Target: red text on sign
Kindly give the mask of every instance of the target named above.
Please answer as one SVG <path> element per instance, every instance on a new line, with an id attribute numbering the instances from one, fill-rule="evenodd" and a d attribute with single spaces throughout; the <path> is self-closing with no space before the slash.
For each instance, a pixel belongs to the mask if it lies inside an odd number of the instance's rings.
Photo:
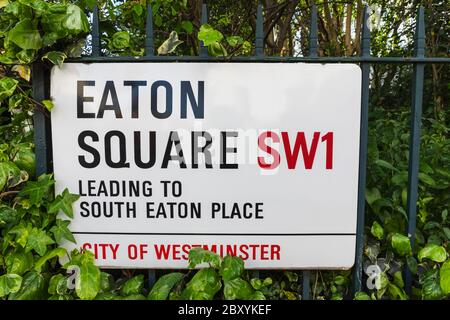
<path id="1" fill-rule="evenodd" d="M 305 169 L 309 170 L 313 168 L 316 152 L 320 142 L 325 143 L 326 153 L 325 168 L 329 170 L 333 169 L 333 132 L 328 132 L 321 137 L 321 132 L 314 132 L 310 143 L 308 143 L 304 132 L 297 132 L 294 142 L 289 136 L 289 132 L 281 132 L 281 140 L 279 135 L 272 131 L 267 131 L 260 134 L 258 138 L 258 148 L 272 157 L 272 161 L 267 161 L 265 157 L 259 156 L 258 159 L 258 165 L 263 169 L 275 169 L 280 165 L 281 159 L 281 149 L 283 146 L 288 169 L 296 169 L 300 152 L 302 157 Z M 270 139 L 272 144 L 268 145 L 266 141 Z M 278 149 L 274 147 L 275 145 L 279 145 Z"/>

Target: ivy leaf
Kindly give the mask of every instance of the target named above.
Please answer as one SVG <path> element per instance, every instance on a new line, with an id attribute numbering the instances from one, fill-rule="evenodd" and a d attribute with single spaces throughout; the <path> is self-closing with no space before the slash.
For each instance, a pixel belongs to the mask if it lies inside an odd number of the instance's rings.
<path id="1" fill-rule="evenodd" d="M 54 242 L 47 234 L 44 230 L 40 230 L 36 228 L 33 228 L 32 231 L 28 237 L 28 239 L 26 249 L 27 251 L 34 250 L 41 256 L 43 256 L 47 251 L 47 246 L 51 244 L 54 244 Z"/>
<path id="2" fill-rule="evenodd" d="M 217 292 L 221 289 L 222 285 L 219 276 L 214 268 L 206 268 L 198 271 L 188 283 L 182 293 L 182 299 L 187 300 L 212 300 Z"/>
<path id="3" fill-rule="evenodd" d="M 194 268 L 199 265 L 204 263 L 208 263 L 211 267 L 218 268 L 219 268 L 222 262 L 222 261 L 221 257 L 217 254 L 213 252 L 206 250 L 202 248 L 194 248 L 189 251 L 189 268 Z"/>
<path id="4" fill-rule="evenodd" d="M 30 271 L 23 277 L 22 284 L 20 288 L 17 292 L 11 293 L 8 299 L 11 300 L 37 300 L 45 298 L 46 294 L 45 289 L 45 282 L 44 277 L 40 274 L 34 271 Z"/>
<path id="5" fill-rule="evenodd" d="M 418 265 L 417 260 L 412 256 L 410 256 L 406 258 L 407 265 L 412 274 L 417 274 L 418 270 Z"/>
<path id="6" fill-rule="evenodd" d="M 0 0 L 0 8 L 2 8 L 8 5 L 9 3 L 9 1 L 7 0 Z"/>
<path id="7" fill-rule="evenodd" d="M 22 102 L 24 97 L 25 96 L 19 93 L 20 94 L 13 94 L 13 95 L 9 97 L 8 104 L 8 110 L 11 111 L 12 111 L 18 108 Z"/>
<path id="8" fill-rule="evenodd" d="M 18 81 L 9 77 L 3 77 L 0 81 L 0 101 L 1 101 L 10 96 L 13 94 L 17 87 Z"/>
<path id="9" fill-rule="evenodd" d="M 13 161 L 17 166 L 20 169 L 25 171 L 29 173 L 30 177 L 35 175 L 35 154 L 33 151 L 33 145 L 30 143 L 23 143 L 18 145 L 17 146 L 17 150 L 15 155 Z"/>
<path id="10" fill-rule="evenodd" d="M 424 173 L 420 172 L 418 175 L 419 180 L 424 183 L 430 186 L 436 186 L 436 181 L 430 176 Z"/>
<path id="11" fill-rule="evenodd" d="M 113 281 L 112 277 L 109 273 L 103 272 L 101 272 L 100 277 L 100 291 L 102 292 L 106 292 L 110 290 L 111 288 L 111 282 Z"/>
<path id="12" fill-rule="evenodd" d="M 208 46 L 216 42 L 220 42 L 223 38 L 223 37 L 222 33 L 217 30 L 214 29 L 211 25 L 207 24 L 203 24 L 200 28 L 199 32 L 198 33 L 198 39 L 202 41 L 205 46 Z"/>
<path id="13" fill-rule="evenodd" d="M 148 296 L 148 300 L 166 300 L 169 294 L 172 289 L 184 276 L 184 274 L 178 272 L 174 272 L 165 275 L 159 278 L 152 288 Z"/>
<path id="14" fill-rule="evenodd" d="M 448 240 L 450 240 L 450 228 L 446 227 L 445 228 L 444 226 L 443 231 Z"/>
<path id="15" fill-rule="evenodd" d="M 20 176 L 21 172 L 17 165 L 12 162 L 8 161 L 4 162 L 0 162 L 0 190 L 4 188 L 6 186 L 14 186 L 18 184 L 22 180 Z"/>
<path id="16" fill-rule="evenodd" d="M 397 172 L 399 172 L 400 171 L 396 168 L 390 163 L 384 160 L 378 159 L 375 162 L 375 164 L 381 167 Z"/>
<path id="17" fill-rule="evenodd" d="M 376 221 L 374 221 L 371 228 L 371 234 L 375 237 L 380 240 L 383 238 L 384 232 L 384 231 L 381 225 Z"/>
<path id="18" fill-rule="evenodd" d="M 247 298 L 250 300 L 266 300 L 266 297 L 264 295 L 261 291 L 255 291 L 252 295 Z M 295 300 L 298 298 L 296 297 L 292 299 L 290 300 Z M 285 293 L 287 292 L 286 290 Z"/>
<path id="19" fill-rule="evenodd" d="M 0 227 L 4 226 L 3 225 L 16 222 L 17 220 L 18 219 L 16 210 L 9 206 L 5 205 L 0 205 Z"/>
<path id="20" fill-rule="evenodd" d="M 51 174 L 44 174 L 39 177 L 37 181 L 28 181 L 23 189 L 19 193 L 20 196 L 29 196 L 30 205 L 35 205 L 39 206 L 42 204 L 43 198 L 49 191 L 53 185 L 54 181 Z"/>
<path id="21" fill-rule="evenodd" d="M 391 243 L 392 247 L 399 255 L 404 256 L 408 256 L 412 254 L 412 251 L 410 243 L 410 239 L 406 236 L 402 235 L 398 233 L 396 233 L 392 235 Z"/>
<path id="22" fill-rule="evenodd" d="M 101 272 L 99 268 L 94 264 L 94 256 L 92 252 L 88 251 L 84 251 L 83 253 L 79 254 L 73 254 L 70 261 L 64 265 L 65 269 L 75 265 L 79 267 L 79 274 L 76 275 L 75 280 L 75 289 L 76 293 L 80 299 L 85 300 L 91 300 L 95 298 L 100 291 L 101 279 Z"/>
<path id="23" fill-rule="evenodd" d="M 371 300 L 370 296 L 367 293 L 363 292 L 357 292 L 355 295 L 354 301 L 355 300 Z"/>
<path id="24" fill-rule="evenodd" d="M 54 108 L 54 105 L 52 101 L 50 100 L 42 100 L 42 103 L 47 110 L 50 111 Z"/>
<path id="25" fill-rule="evenodd" d="M 179 44 L 183 43 L 183 41 L 179 40 L 176 31 L 172 31 L 170 34 L 168 39 L 164 41 L 157 51 L 159 56 L 160 55 L 165 55 L 171 53 L 176 49 Z"/>
<path id="26" fill-rule="evenodd" d="M 232 280 L 241 276 L 244 270 L 244 262 L 241 258 L 229 255 L 227 255 L 223 260 L 223 261 L 220 267 L 219 273 L 222 277 L 224 281 L 227 281 Z"/>
<path id="27" fill-rule="evenodd" d="M 440 285 L 442 290 L 445 295 L 448 295 L 450 292 L 450 261 L 446 261 L 441 267 L 440 272 Z"/>
<path id="28" fill-rule="evenodd" d="M 58 294 L 62 294 L 66 293 L 67 286 L 65 285 L 67 282 L 67 278 L 63 275 L 58 273 L 58 274 L 52 276 L 49 282 L 48 291 L 48 293 L 53 295 Z M 58 289 L 63 288 L 63 291 Z"/>
<path id="29" fill-rule="evenodd" d="M 6 268 L 8 274 L 14 274 L 21 275 L 28 271 L 32 268 L 34 263 L 33 254 L 30 252 L 26 252 L 20 248 L 6 256 L 5 260 Z"/>
<path id="30" fill-rule="evenodd" d="M 50 213 L 54 213 L 60 210 L 62 210 L 68 217 L 73 218 L 74 214 L 73 213 L 73 206 L 72 208 L 73 202 L 74 202 L 80 198 L 80 196 L 75 194 L 71 194 L 67 188 L 66 188 L 61 195 L 58 195 L 55 199 L 50 205 L 48 209 L 49 214 Z"/>
<path id="31" fill-rule="evenodd" d="M 20 275 L 7 273 L 1 276 L 0 277 L 0 298 L 8 295 L 8 294 L 17 292 L 20 288 L 22 283 L 22 278 Z"/>
<path id="32" fill-rule="evenodd" d="M 14 226 L 9 232 L 9 234 L 15 235 L 15 242 L 19 244 L 24 248 L 26 247 L 28 240 L 28 238 L 32 231 L 32 227 L 30 223 L 26 224 L 23 222 L 18 225 Z"/>
<path id="33" fill-rule="evenodd" d="M 50 231 L 54 236 L 55 239 L 58 244 L 61 244 L 63 241 L 65 239 L 73 243 L 77 243 L 73 235 L 69 229 L 68 228 L 69 223 L 70 225 L 70 221 L 66 220 L 56 219 L 56 223 L 50 230 Z"/>
<path id="34" fill-rule="evenodd" d="M 48 60 L 55 65 L 56 65 L 59 67 L 61 66 L 67 57 L 67 56 L 64 52 L 54 51 L 50 51 L 52 52 L 48 52 L 41 58 L 42 60 L 46 59 Z"/>
<path id="35" fill-rule="evenodd" d="M 408 297 L 404 290 L 400 288 L 396 285 L 391 283 L 389 283 L 388 288 L 389 296 L 394 300 L 407 300 L 408 298 Z"/>
<path id="36" fill-rule="evenodd" d="M 119 31 L 121 32 L 117 32 L 113 35 L 111 43 L 113 49 L 117 49 L 119 50 L 127 48 L 130 46 L 130 34 L 126 31 Z"/>
<path id="37" fill-rule="evenodd" d="M 246 281 L 240 278 L 235 278 L 231 280 L 224 281 L 224 296 L 226 300 L 234 300 L 238 299 L 243 300 L 247 300 L 254 294 L 254 290 L 252 286 Z"/>
<path id="38" fill-rule="evenodd" d="M 36 271 L 40 272 L 43 265 L 49 260 L 55 257 L 61 257 L 65 255 L 66 254 L 66 250 L 64 248 L 58 247 L 60 248 L 56 248 L 48 252 L 43 256 L 36 261 L 35 267 L 34 267 Z"/>
<path id="39" fill-rule="evenodd" d="M 83 263 L 80 268 L 80 272 L 79 276 L 75 279 L 75 289 L 78 296 L 83 300 L 90 300 L 95 298 L 98 293 L 100 289 L 100 270 L 93 263 Z"/>
<path id="40" fill-rule="evenodd" d="M 137 16 L 141 16 L 143 12 L 143 8 L 141 4 L 135 4 L 132 6 L 132 10 Z"/>
<path id="41" fill-rule="evenodd" d="M 422 298 L 426 300 L 434 300 L 441 299 L 443 295 L 442 289 L 441 289 L 439 281 L 439 271 L 436 269 L 433 269 L 429 270 L 424 274 L 420 280 L 420 284 L 422 284 Z"/>
<path id="42" fill-rule="evenodd" d="M 230 36 L 226 38 L 228 44 L 232 47 L 234 47 L 243 43 L 244 41 L 242 37 L 238 36 Z"/>
<path id="43" fill-rule="evenodd" d="M 117 300 L 121 298 L 121 297 L 113 293 L 105 292 L 106 293 L 101 293 L 96 296 L 95 299 L 96 300 Z"/>
<path id="44" fill-rule="evenodd" d="M 81 39 L 76 42 L 68 46 L 65 50 L 65 53 L 66 51 L 68 57 L 74 58 L 77 57 L 81 57 L 82 53 L 86 43 L 85 39 Z"/>
<path id="45" fill-rule="evenodd" d="M 213 42 L 212 44 L 208 45 L 208 51 L 210 55 L 216 57 L 223 56 L 227 56 L 228 54 L 225 48 L 221 43 L 217 42 Z"/>
<path id="46" fill-rule="evenodd" d="M 444 247 L 436 245 L 437 244 L 427 244 L 426 246 L 419 251 L 418 256 L 419 261 L 421 261 L 425 258 L 429 259 L 433 261 L 438 262 L 440 263 L 445 261 L 447 257 L 447 253 Z"/>
<path id="47" fill-rule="evenodd" d="M 191 34 L 193 31 L 193 26 L 191 22 L 187 20 L 183 21 L 182 20 L 181 27 L 189 34 Z"/>
<path id="48" fill-rule="evenodd" d="M 22 50 L 16 54 L 16 56 L 20 63 L 26 65 L 26 64 L 30 64 L 35 58 L 37 51 L 38 50 L 30 49 L 24 49 Z"/>
<path id="49" fill-rule="evenodd" d="M 29 66 L 25 65 L 15 65 L 14 67 L 13 65 L 12 71 L 16 72 L 21 78 L 27 81 L 29 81 L 31 76 L 31 70 Z"/>
<path id="50" fill-rule="evenodd" d="M 394 273 L 393 278 L 393 283 L 400 288 L 404 288 L 404 283 L 401 270 Z"/>
<path id="51" fill-rule="evenodd" d="M 372 206 L 377 200 L 382 199 L 381 194 L 378 188 L 374 187 L 376 188 L 367 188 L 365 194 L 365 198 L 368 204 L 372 207 Z"/>
<path id="52" fill-rule="evenodd" d="M 87 18 L 85 14 L 78 6 L 74 5 L 68 5 L 64 23 L 63 24 L 65 28 L 74 33 L 77 34 L 81 32 L 89 32 L 89 23 Z"/>
<path id="53" fill-rule="evenodd" d="M 14 28 L 9 31 L 8 36 L 9 39 L 18 46 L 23 49 L 32 49 L 37 50 L 42 47 L 42 39 L 38 30 L 35 23 L 29 18 L 25 18 L 17 23 Z"/>
<path id="54" fill-rule="evenodd" d="M 20 4 L 27 6 L 39 12 L 36 13 L 38 14 L 42 14 L 40 13 L 48 8 L 46 1 L 42 0 L 19 0 Z"/>
<path id="55" fill-rule="evenodd" d="M 144 275 L 138 275 L 126 281 L 123 285 L 120 291 L 121 295 L 126 296 L 140 294 L 143 288 L 144 284 Z"/>
<path id="56" fill-rule="evenodd" d="M 154 19 L 154 22 L 156 26 L 160 27 L 162 24 L 162 17 L 160 15 L 156 15 Z M 153 11 L 154 13 L 156 12 L 154 11 Z"/>

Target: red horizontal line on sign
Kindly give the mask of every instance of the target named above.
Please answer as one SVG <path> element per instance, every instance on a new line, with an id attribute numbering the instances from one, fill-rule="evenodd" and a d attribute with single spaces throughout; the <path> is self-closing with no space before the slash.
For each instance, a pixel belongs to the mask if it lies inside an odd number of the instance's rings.
<path id="1" fill-rule="evenodd" d="M 220 236 L 355 236 L 357 233 L 144 233 L 122 232 L 71 232 L 74 234 L 92 234 L 115 235 L 199 235 Z"/>

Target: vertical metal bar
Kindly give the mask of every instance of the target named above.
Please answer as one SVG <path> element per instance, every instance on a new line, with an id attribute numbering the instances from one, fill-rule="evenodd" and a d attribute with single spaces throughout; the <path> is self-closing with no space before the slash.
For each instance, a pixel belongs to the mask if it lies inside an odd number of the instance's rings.
<path id="1" fill-rule="evenodd" d="M 97 5 L 95 5 L 94 8 L 93 12 L 92 41 L 92 56 L 96 57 L 100 56 L 101 50 L 100 45 L 100 41 L 99 14 L 99 10 Z"/>
<path id="2" fill-rule="evenodd" d="M 414 65 L 412 88 L 412 108 L 411 113 L 409 155 L 408 178 L 407 206 L 408 226 L 407 232 L 410 239 L 411 247 L 414 248 L 416 224 L 416 217 L 418 190 L 418 179 L 420 156 L 420 137 L 422 110 L 423 90 L 424 68 L 424 64 L 418 63 Z M 414 42 L 414 56 L 422 59 L 425 55 L 425 39 L 424 8 L 420 6 L 417 14 L 415 35 Z M 408 269 L 405 273 L 406 287 L 407 292 L 411 295 L 412 287 L 412 276 Z"/>
<path id="3" fill-rule="evenodd" d="M 255 41 L 255 56 L 261 57 L 264 55 L 263 48 L 263 26 L 262 9 L 262 5 L 259 1 L 257 7 L 256 20 Z M 259 278 L 261 273 L 257 270 L 253 270 L 251 273 L 252 278 Z"/>
<path id="4" fill-rule="evenodd" d="M 313 3 L 311 9 L 310 29 L 309 38 L 309 57 L 314 58 L 318 56 L 317 49 L 318 38 L 317 33 L 317 9 L 315 3 Z M 311 271 L 307 270 L 302 272 L 303 279 L 302 292 L 302 300 L 310 300 L 310 272 Z"/>
<path id="5" fill-rule="evenodd" d="M 308 270 L 302 272 L 303 279 L 302 284 L 302 300 L 310 300 L 310 271 Z"/>
<path id="6" fill-rule="evenodd" d="M 317 18 L 317 8 L 315 4 L 316 3 L 313 3 L 311 9 L 310 31 L 309 38 L 309 56 L 314 58 L 318 56 L 318 39 Z"/>
<path id="7" fill-rule="evenodd" d="M 154 52 L 153 31 L 153 17 L 152 6 L 149 4 L 147 7 L 146 25 L 145 48 L 145 56 L 150 57 L 154 56 Z M 149 268 L 148 273 L 148 280 L 149 289 L 150 291 L 156 281 L 156 274 L 155 270 Z"/>
<path id="8" fill-rule="evenodd" d="M 150 291 L 151 289 L 155 283 L 156 281 L 156 274 L 155 270 L 151 269 L 149 269 L 148 272 L 148 281 Z"/>
<path id="9" fill-rule="evenodd" d="M 148 58 L 149 57 L 154 55 L 154 51 L 153 32 L 153 22 L 152 15 L 153 15 L 152 11 L 152 7 L 153 6 L 149 5 L 147 6 L 146 27 L 145 50 L 145 54 Z"/>
<path id="10" fill-rule="evenodd" d="M 356 258 L 353 276 L 353 291 L 356 292 L 361 291 L 362 275 L 362 268 L 364 244 L 364 231 L 365 209 L 365 196 L 366 176 L 367 154 L 368 128 L 369 89 L 370 63 L 364 62 L 361 63 L 362 75 L 361 109 L 360 136 L 360 149 L 358 192 L 357 223 L 356 248 L 355 254 Z M 362 57 L 370 57 L 370 34 L 369 21 L 370 10 L 367 5 L 364 10 L 362 34 L 361 51 Z"/>
<path id="11" fill-rule="evenodd" d="M 255 55 L 259 57 L 265 56 L 264 55 L 264 42 L 263 25 L 262 4 L 258 3 L 257 9 L 256 20 L 255 42 Z"/>
<path id="12" fill-rule="evenodd" d="M 52 156 L 51 129 L 51 121 L 49 113 L 41 108 L 36 108 L 33 116 L 33 120 L 36 164 L 36 176 L 46 173 L 50 173 L 53 171 Z M 33 93 L 33 98 L 39 102 L 49 97 L 49 74 L 43 63 L 37 62 L 32 65 L 32 73 L 33 79 L 32 83 Z"/>
<path id="13" fill-rule="evenodd" d="M 202 4 L 201 19 L 201 25 L 205 24 L 208 22 L 207 13 L 207 7 L 205 3 Z M 207 57 L 208 55 L 208 48 L 204 45 L 203 41 L 200 41 L 200 56 L 203 57 Z"/>

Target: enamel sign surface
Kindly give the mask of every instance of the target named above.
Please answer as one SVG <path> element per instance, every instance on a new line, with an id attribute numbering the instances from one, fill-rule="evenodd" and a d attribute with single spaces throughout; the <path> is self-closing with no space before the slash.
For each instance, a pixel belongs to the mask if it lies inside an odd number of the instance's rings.
<path id="1" fill-rule="evenodd" d="M 359 66 L 346 64 L 255 63 L 68 63 L 52 69 L 51 94 L 55 107 L 52 113 L 52 141 L 56 192 L 61 192 L 66 188 L 82 197 L 74 204 L 74 218 L 69 225 L 78 243 L 64 243 L 66 249 L 83 248 L 94 252 L 98 266 L 124 268 L 186 268 L 188 249 L 200 246 L 223 255 L 231 254 L 243 257 L 247 268 L 270 269 L 350 268 L 354 262 L 356 230 L 359 151 L 361 74 Z"/>

